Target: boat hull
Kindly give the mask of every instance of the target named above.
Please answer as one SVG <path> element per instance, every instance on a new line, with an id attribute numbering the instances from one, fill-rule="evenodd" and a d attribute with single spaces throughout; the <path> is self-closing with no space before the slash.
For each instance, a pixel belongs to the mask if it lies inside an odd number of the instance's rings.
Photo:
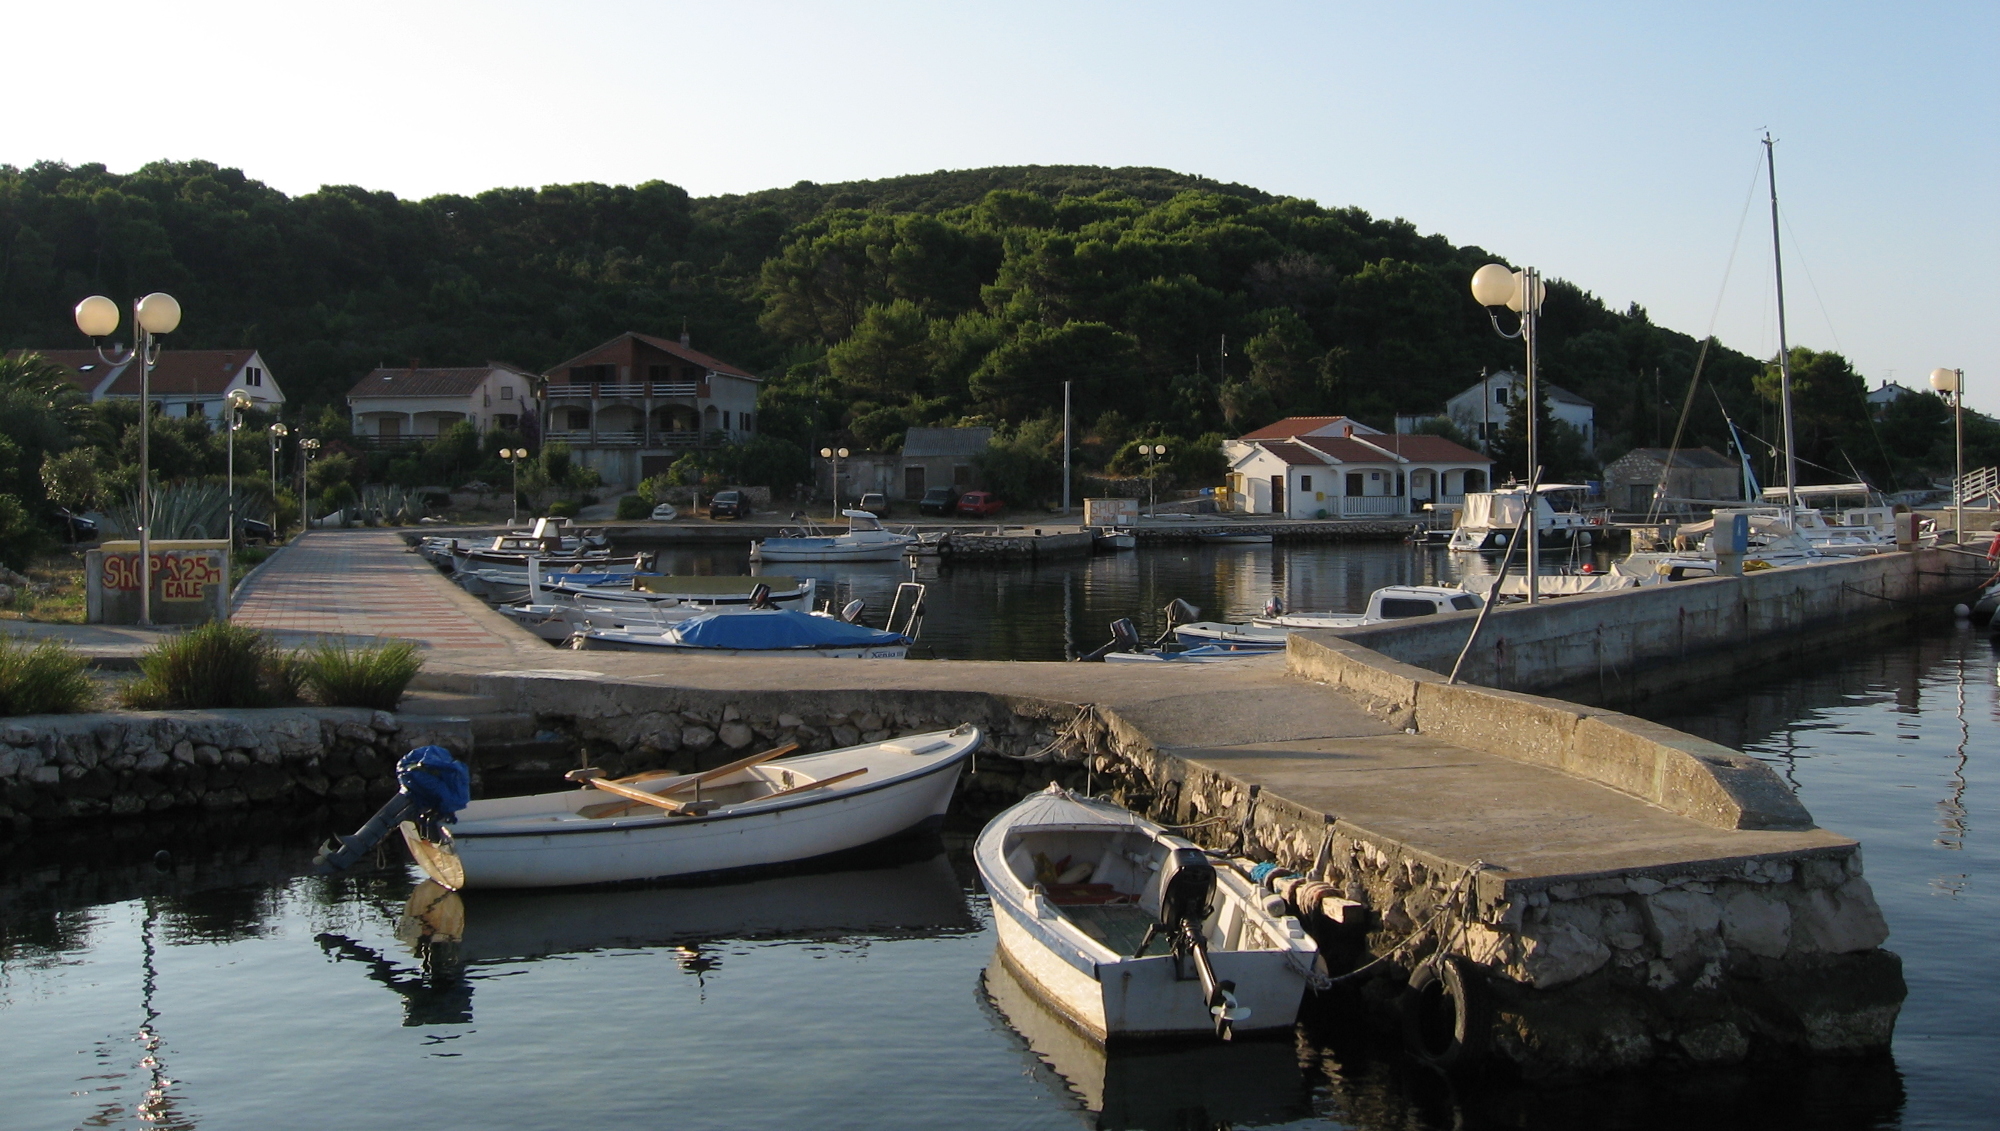
<path id="1" fill-rule="evenodd" d="M 773 547 L 768 539 L 753 548 L 753 558 L 760 561 L 818 563 L 852 561 L 857 562 L 893 562 L 899 560 L 915 542 L 868 545 L 849 547 Z"/>
<path id="2" fill-rule="evenodd" d="M 702 817 L 647 816 L 601 820 L 550 820 L 545 831 L 468 832 L 451 835 L 446 846 L 419 840 L 407 826 L 404 834 L 420 866 L 435 880 L 454 889 L 557 887 L 651 880 L 706 878 L 800 863 L 899 837 L 941 823 L 962 768 L 980 741 L 976 731 L 947 755 L 876 783 L 804 794 L 797 799 L 739 813 L 724 810 Z M 843 765 L 839 751 L 778 765 L 825 765 L 824 773 Z M 441 849 L 454 858 L 455 867 L 437 862 Z"/>

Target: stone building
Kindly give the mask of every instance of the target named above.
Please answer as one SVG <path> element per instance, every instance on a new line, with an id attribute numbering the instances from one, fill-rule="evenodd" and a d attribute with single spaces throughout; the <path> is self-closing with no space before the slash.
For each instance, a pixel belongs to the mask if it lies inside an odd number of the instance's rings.
<path id="1" fill-rule="evenodd" d="M 1614 510 L 1641 513 L 1649 511 L 1656 491 L 1664 484 L 1663 495 L 1668 499 L 1702 500 L 1720 502 L 1737 502 L 1743 499 L 1742 469 L 1736 460 L 1704 447 L 1673 452 L 1664 448 L 1637 448 L 1607 465 L 1604 474 L 1604 498 Z M 1684 504 L 1669 504 L 1669 509 L 1683 509 Z"/>

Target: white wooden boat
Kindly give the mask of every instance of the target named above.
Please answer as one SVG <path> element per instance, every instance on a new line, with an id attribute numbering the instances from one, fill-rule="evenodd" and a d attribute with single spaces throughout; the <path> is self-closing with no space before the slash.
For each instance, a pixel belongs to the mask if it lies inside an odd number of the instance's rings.
<path id="1" fill-rule="evenodd" d="M 1194 645 L 1213 644 L 1283 646 L 1288 635 L 1294 631 L 1349 628 L 1458 611 L 1478 610 L 1484 602 L 1479 595 L 1456 587 L 1395 585 L 1382 587 L 1372 593 L 1366 610 L 1359 614 L 1320 612 L 1284 613 L 1275 600 L 1265 616 L 1242 623 L 1198 621 L 1173 626 L 1174 637 L 1182 643 Z"/>
<path id="2" fill-rule="evenodd" d="M 1101 658 L 1108 663 L 1158 663 L 1203 664 L 1233 661 L 1276 654 L 1284 646 L 1281 640 L 1275 645 L 1265 641 L 1242 643 L 1221 642 L 1189 646 L 1149 646 L 1129 651 L 1108 653 Z"/>
<path id="3" fill-rule="evenodd" d="M 850 509 L 842 512 L 849 522 L 848 533 L 827 536 L 810 527 L 800 532 L 788 532 L 753 543 L 751 553 L 752 560 L 790 562 L 897 561 L 920 540 L 916 535 L 890 531 L 883 527 L 878 517 L 866 511 Z"/>
<path id="4" fill-rule="evenodd" d="M 978 728 L 967 726 L 782 760 L 767 752 L 699 775 L 661 775 L 612 780 L 577 771 L 587 786 L 573 791 L 472 801 L 434 843 L 407 822 L 402 833 L 420 867 L 433 879 L 452 889 L 547 887 L 708 876 L 805 861 L 869 845 L 941 823 L 961 770 L 983 739 Z"/>
<path id="5" fill-rule="evenodd" d="M 1463 508 L 1448 544 L 1452 551 L 1505 551 L 1515 529 L 1520 524 L 1528 493 L 1525 485 L 1492 492 L 1466 493 Z M 1542 484 L 1534 500 L 1539 550 L 1548 551 L 1590 544 L 1603 527 L 1603 515 L 1590 516 L 1574 510 L 1558 511 L 1548 501 L 1552 494 L 1573 494 L 1589 490 L 1584 484 Z"/>
<path id="6" fill-rule="evenodd" d="M 1227 867 L 1215 867 L 1201 849 L 1130 811 L 1074 795 L 1054 785 L 1000 814 L 984 828 L 975 845 L 974 858 L 992 902 L 1001 955 L 1021 982 L 1074 1026 L 1097 1041 L 1284 1030 L 1294 1024 L 1305 987 L 1323 973 L 1314 942 L 1278 898 Z"/>
<path id="7" fill-rule="evenodd" d="M 524 602 L 499 606 L 497 611 L 545 640 L 560 644 L 591 628 L 614 629 L 630 628 L 659 634 L 676 624 L 702 614 L 727 609 L 747 609 L 753 605 L 811 611 L 816 591 L 816 579 L 780 577 L 644 577 L 647 590 L 615 589 L 605 586 L 569 587 L 558 574 L 551 586 L 532 581 Z"/>
<path id="8" fill-rule="evenodd" d="M 660 652 L 718 656 L 783 656 L 858 659 L 904 659 L 914 637 L 846 622 L 832 616 L 782 609 L 743 609 L 711 610 L 687 619 L 662 626 L 629 622 L 615 628 L 588 624 L 569 640 L 572 650 Z"/>

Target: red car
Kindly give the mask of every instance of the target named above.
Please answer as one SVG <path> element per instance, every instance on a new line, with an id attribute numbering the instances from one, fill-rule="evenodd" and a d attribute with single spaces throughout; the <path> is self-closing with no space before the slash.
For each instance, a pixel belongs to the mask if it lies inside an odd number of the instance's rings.
<path id="1" fill-rule="evenodd" d="M 1003 509 L 1003 503 L 993 493 L 985 491 L 970 491 L 961 496 L 957 505 L 957 513 L 962 516 L 981 517 L 994 515 Z"/>

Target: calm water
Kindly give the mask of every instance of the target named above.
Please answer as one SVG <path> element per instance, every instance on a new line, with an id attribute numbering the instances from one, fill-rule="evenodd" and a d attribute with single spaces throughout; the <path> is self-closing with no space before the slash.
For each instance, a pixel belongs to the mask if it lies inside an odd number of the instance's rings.
<path id="1" fill-rule="evenodd" d="M 1456 1089 L 1322 1019 L 1288 1042 L 1104 1057 L 1080 1046 L 985 970 L 994 950 L 988 910 L 960 850 L 970 827 L 856 870 L 719 887 L 574 893 L 479 893 L 440 903 L 399 866 L 332 881 L 302 875 L 322 822 L 302 818 L 231 829 L 157 823 L 12 845 L 0 865 L 0 1128 L 822 1128 L 1331 1127 L 1428 1131 L 1480 1127 L 1993 1127 L 2000 1103 L 1995 875 L 2000 802 L 1988 764 L 2000 733 L 2000 670 L 1984 635 L 1935 625 L 1860 655 L 1660 717 L 1774 761 L 1825 825 L 1860 838 L 1911 986 L 1892 1060 L 1640 1076 L 1585 1085 Z M 1162 603 L 1198 579 L 1219 609 L 1259 607 L 1272 586 L 1307 587 L 1300 555 L 1238 549 L 1160 561 L 1095 559 L 1061 571 L 956 571 L 931 621 L 977 637 L 969 593 L 1059 618 L 1065 593 L 1099 621 Z M 1311 601 L 1351 608 L 1376 584 L 1434 576 L 1439 558 L 1380 548 L 1310 578 Z M 1059 649 L 1062 622 L 1031 639 Z M 163 845 L 177 853 L 164 871 L 150 861 Z"/>
<path id="2" fill-rule="evenodd" d="M 1108 641 L 1110 621 L 1130 616 L 1149 637 L 1164 625 L 1160 611 L 1175 598 L 1187 599 L 1211 619 L 1236 619 L 1259 614 L 1275 594 L 1294 610 L 1363 610 L 1372 591 L 1389 584 L 1452 584 L 1465 569 L 1491 569 L 1481 559 L 1397 543 L 1279 544 L 1255 546 L 1187 546 L 1095 555 L 1029 567 L 924 565 L 916 577 L 928 586 L 925 623 L 916 656 L 957 659 L 1064 660 Z M 865 622 L 880 625 L 898 583 L 911 578 L 911 570 L 897 563 L 773 564 L 761 572 L 818 578 L 821 595 L 840 607 L 854 597 L 866 601 Z M 730 575 L 752 572 L 747 549 L 718 547 L 663 553 L 658 567 L 662 572 Z M 1546 569 L 1560 561 L 1552 554 Z"/>

